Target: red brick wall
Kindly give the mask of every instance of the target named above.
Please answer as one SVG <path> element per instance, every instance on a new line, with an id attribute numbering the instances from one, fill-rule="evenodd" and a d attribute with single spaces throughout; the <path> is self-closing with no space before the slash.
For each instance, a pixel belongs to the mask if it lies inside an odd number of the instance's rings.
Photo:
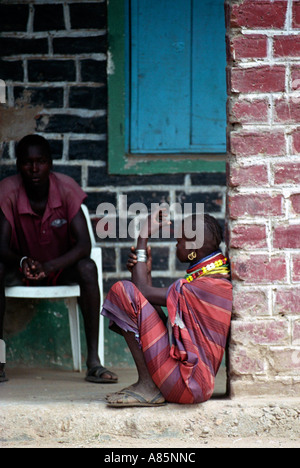
<path id="1" fill-rule="evenodd" d="M 284 0 L 227 0 L 226 6 L 228 70 L 228 146 L 230 153 L 228 160 L 228 237 L 234 284 L 234 310 L 229 358 L 230 364 L 230 383 L 232 395 L 273 394 L 295 395 L 300 392 L 300 61 L 300 1 Z"/>

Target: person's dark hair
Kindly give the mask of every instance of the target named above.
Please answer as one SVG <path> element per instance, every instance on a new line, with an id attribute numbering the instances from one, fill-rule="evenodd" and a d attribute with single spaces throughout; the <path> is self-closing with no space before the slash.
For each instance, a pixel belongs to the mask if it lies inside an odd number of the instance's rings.
<path id="1" fill-rule="evenodd" d="M 204 214 L 204 221 L 205 227 L 210 233 L 213 241 L 215 242 L 216 250 L 220 247 L 219 246 L 223 240 L 223 232 L 221 227 L 217 220 L 212 216 L 208 214 Z"/>
<path id="2" fill-rule="evenodd" d="M 29 147 L 36 146 L 42 148 L 43 153 L 52 163 L 52 158 L 51 149 L 49 143 L 46 139 L 39 135 L 28 135 L 21 139 L 17 146 L 16 150 L 16 154 L 17 164 L 25 157 L 28 155 L 28 151 Z"/>
<path id="3" fill-rule="evenodd" d="M 206 213 L 203 215 L 192 214 L 192 228 L 195 232 L 197 228 L 197 221 L 199 216 L 201 221 L 203 218 L 204 226 L 204 236 L 207 242 L 208 240 L 210 245 L 213 250 L 218 250 L 220 245 L 223 240 L 223 232 L 221 227 L 217 220 L 212 216 Z"/>

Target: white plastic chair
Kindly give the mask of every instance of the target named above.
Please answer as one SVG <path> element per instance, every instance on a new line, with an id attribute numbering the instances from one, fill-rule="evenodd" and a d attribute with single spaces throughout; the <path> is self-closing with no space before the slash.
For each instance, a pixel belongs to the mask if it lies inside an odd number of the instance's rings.
<path id="1" fill-rule="evenodd" d="M 5 294 L 7 298 L 40 299 L 64 299 L 68 308 L 70 329 L 73 363 L 74 371 L 82 371 L 81 358 L 81 350 L 80 331 L 79 312 L 78 299 L 80 295 L 80 289 L 79 285 L 69 285 L 67 286 L 48 286 L 38 287 L 14 286 L 5 288 Z M 81 207 L 86 219 L 92 244 L 91 257 L 97 265 L 101 305 L 99 314 L 102 308 L 103 298 L 102 254 L 101 248 L 97 246 L 90 219 L 88 210 L 86 206 L 82 205 Z M 99 335 L 98 352 L 102 365 L 104 365 L 104 335 L 103 316 L 100 314 L 99 329 Z"/>

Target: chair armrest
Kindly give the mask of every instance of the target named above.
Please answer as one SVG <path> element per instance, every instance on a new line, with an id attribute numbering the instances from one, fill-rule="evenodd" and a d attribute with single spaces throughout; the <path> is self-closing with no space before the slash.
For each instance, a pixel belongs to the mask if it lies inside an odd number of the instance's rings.
<path id="1" fill-rule="evenodd" d="M 94 260 L 98 267 L 100 267 L 100 265 L 102 270 L 102 251 L 100 247 L 92 247 L 90 257 L 93 261 Z"/>

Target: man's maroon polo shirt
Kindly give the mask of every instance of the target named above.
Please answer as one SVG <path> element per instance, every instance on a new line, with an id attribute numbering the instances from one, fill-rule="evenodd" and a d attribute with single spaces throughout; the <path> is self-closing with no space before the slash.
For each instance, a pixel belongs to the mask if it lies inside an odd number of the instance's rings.
<path id="1" fill-rule="evenodd" d="M 42 263 L 59 257 L 69 251 L 73 243 L 70 230 L 70 223 L 79 210 L 82 203 L 87 196 L 73 179 L 63 174 L 52 172 L 50 176 L 49 195 L 46 209 L 42 217 L 33 212 L 20 175 L 16 175 L 5 179 L 0 182 L 0 207 L 12 228 L 11 247 L 13 251 L 23 256 L 27 256 Z"/>

